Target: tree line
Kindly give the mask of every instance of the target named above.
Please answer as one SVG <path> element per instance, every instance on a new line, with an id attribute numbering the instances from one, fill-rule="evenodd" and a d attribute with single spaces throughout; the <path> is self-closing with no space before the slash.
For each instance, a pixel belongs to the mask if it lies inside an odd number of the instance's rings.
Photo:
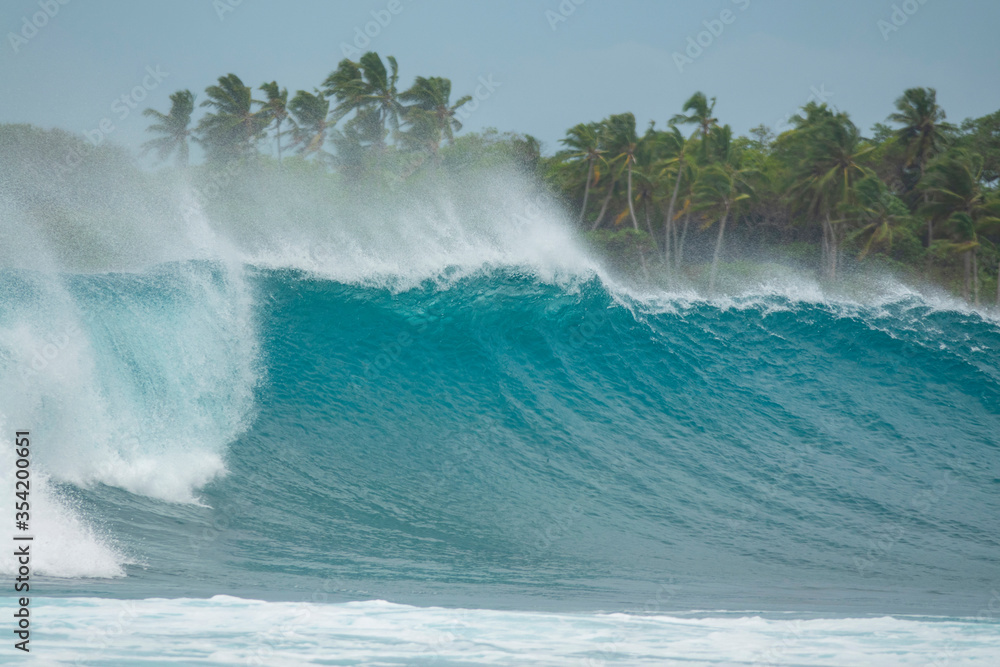
<path id="1" fill-rule="evenodd" d="M 198 105 L 207 111 L 195 124 L 195 95 L 189 90 L 177 91 L 170 96 L 171 105 L 166 114 L 151 108 L 143 113 L 154 120 L 147 130 L 157 136 L 143 144 L 143 153 L 154 152 L 162 162 L 174 158 L 179 166 L 188 165 L 191 142 L 196 142 L 204 149 L 207 162 L 225 162 L 255 157 L 263 139 L 274 139 L 279 164 L 289 150 L 306 159 L 347 170 L 364 167 L 372 157 L 377 162 L 391 149 L 424 154 L 437 159 L 443 142 L 452 140 L 462 125 L 456 112 L 473 98 L 469 94 L 452 102 L 451 82 L 448 78 L 416 76 L 409 88 L 400 89 L 398 63 L 392 55 L 383 60 L 376 52 L 366 52 L 356 62 L 345 58 L 314 91 L 299 90 L 289 100 L 289 92 L 274 81 L 261 84 L 257 89 L 261 99 L 254 99 L 255 91 L 232 72 L 219 78 L 217 84 L 205 88 L 205 99 Z"/>
<path id="2" fill-rule="evenodd" d="M 765 125 L 752 129 L 749 137 L 737 137 L 714 116 L 715 100 L 698 91 L 661 130 L 653 122 L 641 135 L 630 112 L 569 128 L 556 155 L 543 161 L 543 175 L 574 208 L 578 223 L 598 245 L 647 271 L 647 265 L 655 262 L 671 275 L 701 275 L 714 290 L 720 263 L 727 254 L 727 231 L 740 226 L 743 238 L 777 251 L 808 258 L 826 280 L 836 280 L 845 264 L 873 260 L 954 288 L 972 303 L 981 303 L 984 283 L 996 288 L 996 304 L 1000 306 L 1000 196 L 1000 112 L 956 126 L 949 124 L 932 88 L 907 89 L 895 102 L 895 110 L 866 137 L 845 112 L 811 101 L 790 122 L 791 128 L 777 136 Z M 685 251 L 696 234 L 708 251 L 703 262 L 690 263 Z"/>
<path id="3" fill-rule="evenodd" d="M 654 121 L 640 134 L 632 112 L 570 127 L 556 155 L 542 159 L 538 142 L 528 134 L 465 135 L 468 151 L 499 142 L 567 204 L 588 238 L 617 264 L 646 273 L 702 280 L 714 291 L 721 263 L 736 261 L 747 244 L 811 264 L 825 280 L 837 280 L 846 265 L 870 261 L 947 286 L 978 305 L 993 288 L 1000 307 L 1000 112 L 954 125 L 948 122 L 932 88 L 911 88 L 896 99 L 895 110 L 866 136 L 844 112 L 814 101 L 790 119 L 790 129 L 777 135 L 762 124 L 740 137 L 714 116 L 715 100 L 697 91 L 660 130 Z M 462 126 L 458 111 L 473 98 L 467 95 L 453 101 L 448 78 L 416 76 L 409 88 L 401 88 L 397 59 L 368 52 L 355 61 L 345 57 L 318 88 L 291 96 L 273 80 L 253 89 L 232 73 L 205 89 L 202 118 L 194 122 L 195 96 L 188 90 L 174 92 L 168 112 L 146 109 L 153 137 L 142 149 L 186 167 L 192 141 L 203 147 L 207 164 L 254 161 L 264 140 L 274 141 L 279 167 L 288 153 L 348 178 L 365 179 L 390 171 L 402 178 L 426 165 L 439 166 Z M 734 232 L 740 235 L 740 244 L 726 243 Z"/>

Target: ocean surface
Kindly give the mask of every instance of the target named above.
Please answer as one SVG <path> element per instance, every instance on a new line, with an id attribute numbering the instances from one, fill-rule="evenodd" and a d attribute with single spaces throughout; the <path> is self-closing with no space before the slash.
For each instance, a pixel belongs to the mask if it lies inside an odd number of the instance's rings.
<path id="1" fill-rule="evenodd" d="M 128 266 L 74 269 L 53 252 L 39 265 L 9 261 L 0 269 L 0 431 L 11 446 L 0 449 L 0 518 L 13 520 L 13 432 L 29 428 L 32 436 L 32 657 L 46 664 L 371 664 L 1000 665 L 1000 323 L 994 314 L 878 277 L 836 291 L 788 268 L 730 280 L 712 297 L 692 286 L 639 288 L 614 279 L 591 260 L 554 216 L 535 210 L 512 229 L 429 215 L 389 240 L 377 230 L 313 245 L 232 240 L 201 216 L 187 216 L 187 249 Z M 19 660 L 2 614 L 0 662 Z M 15 566 L 11 549 L 2 549 L 0 572 L 11 581 Z M 12 582 L 0 604 L 13 609 Z"/>

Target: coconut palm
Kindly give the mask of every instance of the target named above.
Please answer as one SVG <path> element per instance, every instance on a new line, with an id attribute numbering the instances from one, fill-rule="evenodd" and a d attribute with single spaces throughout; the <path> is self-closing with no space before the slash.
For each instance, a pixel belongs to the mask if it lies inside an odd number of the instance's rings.
<path id="1" fill-rule="evenodd" d="M 332 113 L 335 123 L 353 111 L 356 115 L 352 122 L 365 126 L 359 129 L 358 135 L 372 141 L 380 149 L 385 147 L 385 138 L 389 131 L 398 134 L 401 121 L 406 111 L 397 88 L 398 78 L 398 63 L 393 56 L 387 56 L 388 68 L 376 52 L 365 52 L 357 63 L 345 58 L 338 64 L 338 68 L 327 77 L 323 84 L 324 93 L 338 102 Z"/>
<path id="2" fill-rule="evenodd" d="M 591 232 L 597 230 L 603 222 L 611 201 L 617 190 L 623 170 L 615 165 L 624 161 L 622 156 L 623 142 L 628 143 L 629 139 L 621 136 L 622 128 L 629 126 L 629 121 L 620 116 L 631 116 L 632 138 L 634 138 L 634 117 L 631 113 L 611 116 L 598 123 L 598 142 L 604 152 L 610 159 L 607 159 L 608 171 L 608 188 L 595 221 L 591 228 Z"/>
<path id="3" fill-rule="evenodd" d="M 454 139 L 454 132 L 461 130 L 462 124 L 456 116 L 457 110 L 473 99 L 470 95 L 463 96 L 453 104 L 450 101 L 452 84 L 450 80 L 442 77 L 422 77 L 418 76 L 411 87 L 399 95 L 399 99 L 410 104 L 405 111 L 405 119 L 410 128 L 411 135 L 418 143 L 428 147 L 433 156 L 437 159 L 442 141 L 447 140 L 450 144 Z"/>
<path id="4" fill-rule="evenodd" d="M 978 266 L 977 249 L 980 244 L 978 236 L 979 232 L 1000 227 L 1000 204 L 982 184 L 983 160 L 979 155 L 959 150 L 942 156 L 928 167 L 925 180 L 921 184 L 921 189 L 927 196 L 927 202 L 921 211 L 930 218 L 945 223 L 951 234 L 948 250 L 962 253 L 965 270 L 963 293 L 968 300 L 970 289 L 970 277 L 974 279 L 973 290 L 978 301 Z"/>
<path id="5" fill-rule="evenodd" d="M 868 177 L 859 182 L 856 187 L 856 203 L 848 206 L 846 211 L 851 218 L 857 221 L 861 226 L 850 235 L 852 240 L 868 237 L 858 254 L 858 258 L 862 259 L 875 249 L 891 250 L 895 240 L 902 234 L 909 234 L 908 230 L 915 225 L 915 219 L 903 201 L 889 191 L 883 182 L 876 177 Z"/>
<path id="6" fill-rule="evenodd" d="M 201 103 L 201 107 L 208 107 L 214 110 L 203 117 L 198 126 L 199 141 L 207 148 L 210 157 L 228 159 L 246 157 L 252 154 L 255 146 L 262 136 L 271 119 L 266 114 L 254 109 L 254 105 L 264 104 L 252 98 L 250 87 L 246 86 L 234 73 L 219 78 L 218 85 L 209 86 L 206 90 L 207 99 Z"/>
<path id="7" fill-rule="evenodd" d="M 627 204 L 627 211 L 632 221 L 634 229 L 638 231 L 639 227 L 632 202 L 633 180 L 633 168 L 636 162 L 636 152 L 639 141 L 636 132 L 635 118 L 632 112 L 610 116 L 605 122 L 608 151 L 612 156 L 610 162 L 614 164 L 621 164 L 617 169 L 619 173 L 624 172 L 626 176 L 627 190 L 626 198 Z"/>
<path id="8" fill-rule="evenodd" d="M 330 104 L 329 100 L 317 91 L 310 93 L 300 89 L 288 104 L 292 125 L 292 145 L 296 147 L 298 153 L 307 157 L 312 155 L 327 156 L 323 149 L 333 125 L 328 118 Z"/>
<path id="9" fill-rule="evenodd" d="M 836 279 L 839 257 L 839 233 L 834 223 L 834 214 L 853 203 L 854 187 L 859 181 L 873 175 L 870 169 L 862 164 L 861 159 L 874 147 L 865 142 L 858 129 L 844 113 L 834 113 L 824 104 L 810 103 L 803 107 L 804 114 L 791 119 L 795 127 L 792 138 L 798 145 L 798 162 L 795 166 L 794 182 L 789 192 L 791 199 L 803 205 L 805 216 L 820 220 L 823 235 L 822 240 L 823 269 L 828 278 Z"/>
<path id="10" fill-rule="evenodd" d="M 709 158 L 710 140 L 713 130 L 718 127 L 718 120 L 713 116 L 716 98 L 707 99 L 703 92 L 698 91 L 689 98 L 682 109 L 685 113 L 675 115 L 670 121 L 670 125 L 685 124 L 692 124 L 696 126 L 695 135 L 701 140 L 701 156 L 704 163 L 708 162 Z"/>
<path id="11" fill-rule="evenodd" d="M 671 138 L 669 134 L 655 130 L 654 123 L 651 122 L 645 134 L 640 138 L 633 152 L 633 162 L 632 171 L 635 182 L 633 211 L 636 205 L 641 205 L 646 227 L 654 247 L 658 249 L 658 245 L 651 221 L 651 210 L 661 202 L 665 183 L 660 164 Z M 665 234 L 665 252 L 669 254 L 670 236 Z"/>
<path id="12" fill-rule="evenodd" d="M 750 198 L 754 191 L 748 179 L 754 174 L 753 170 L 741 168 L 738 155 L 733 149 L 731 141 L 732 132 L 728 124 L 716 132 L 715 151 L 720 159 L 701 170 L 698 181 L 696 196 L 699 201 L 698 209 L 706 220 L 703 229 L 709 229 L 717 220 L 719 224 L 710 273 L 709 291 L 714 292 L 718 266 L 721 254 L 727 222 L 732 217 L 737 206 Z"/>
<path id="13" fill-rule="evenodd" d="M 147 107 L 142 114 L 156 121 L 147 128 L 147 132 L 158 133 L 162 136 L 143 142 L 142 155 L 154 150 L 161 162 L 166 161 L 172 155 L 176 155 L 177 164 L 182 167 L 187 165 L 189 160 L 189 139 L 192 133 L 190 126 L 194 105 L 194 95 L 188 90 L 181 90 L 170 95 L 171 107 L 167 115 Z"/>
<path id="14" fill-rule="evenodd" d="M 896 132 L 896 138 L 905 145 L 906 155 L 905 167 L 916 167 L 922 180 L 930 160 L 946 148 L 949 142 L 949 134 L 955 130 L 954 126 L 944 121 L 946 117 L 944 110 L 936 103 L 936 90 L 932 88 L 912 88 L 906 90 L 895 102 L 897 112 L 890 115 L 887 119 L 902 126 Z M 927 221 L 927 247 L 929 248 L 933 240 L 933 219 L 929 217 Z M 931 253 L 927 253 L 929 271 Z"/>
<path id="15" fill-rule="evenodd" d="M 665 260 L 670 263 L 670 248 L 673 247 L 677 256 L 679 248 L 675 217 L 676 205 L 683 176 L 687 173 L 686 157 L 687 143 L 676 125 L 671 125 L 669 131 L 665 133 L 662 142 L 671 157 L 661 160 L 661 177 L 668 177 L 673 175 L 674 183 L 664 223 L 665 245 L 664 243 Z M 676 261 L 677 268 L 679 268 L 679 255 Z"/>
<path id="16" fill-rule="evenodd" d="M 284 88 L 279 88 L 276 82 L 261 84 L 260 89 L 266 93 L 267 100 L 260 112 L 275 125 L 276 129 L 277 156 L 280 165 L 282 158 L 281 130 L 282 124 L 288 117 L 288 91 Z"/>
<path id="17" fill-rule="evenodd" d="M 680 270 L 683 264 L 683 254 L 694 209 L 697 203 L 696 198 L 700 182 L 700 172 L 697 166 L 688 161 L 682 165 L 685 172 L 682 182 L 680 207 L 674 217 L 679 220 L 683 215 L 683 223 L 679 238 L 675 244 L 676 264 L 677 269 Z"/>
<path id="18" fill-rule="evenodd" d="M 912 88 L 907 90 L 894 102 L 898 111 L 888 116 L 889 120 L 902 126 L 896 132 L 896 136 L 906 147 L 907 166 L 914 166 L 918 168 L 922 177 L 930 160 L 945 149 L 949 143 L 949 136 L 956 128 L 945 121 L 946 114 L 936 101 L 936 90 L 931 88 Z"/>
<path id="19" fill-rule="evenodd" d="M 596 185 L 600 178 L 600 168 L 602 164 L 606 165 L 607 161 L 603 158 L 604 150 L 601 144 L 601 125 L 597 123 L 581 123 L 567 130 L 566 137 L 559 142 L 568 148 L 556 154 L 556 159 L 561 163 L 586 164 L 586 177 L 584 183 L 584 194 L 583 201 L 578 220 L 583 223 L 588 203 L 591 185 Z"/>

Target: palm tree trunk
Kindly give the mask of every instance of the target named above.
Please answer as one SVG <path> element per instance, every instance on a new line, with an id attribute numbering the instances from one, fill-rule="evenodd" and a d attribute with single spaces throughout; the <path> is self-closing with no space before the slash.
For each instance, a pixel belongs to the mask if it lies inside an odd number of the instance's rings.
<path id="1" fill-rule="evenodd" d="M 972 264 L 973 286 L 973 301 L 975 306 L 979 306 L 979 283 L 977 249 L 973 247 L 972 254 Z"/>
<path id="2" fill-rule="evenodd" d="M 616 183 L 616 179 L 612 178 L 610 184 L 607 195 L 604 200 L 600 211 L 594 224 L 591 229 L 591 231 L 595 231 L 598 229 L 602 222 L 613 194 Z"/>
<path id="3" fill-rule="evenodd" d="M 967 250 L 963 254 L 964 282 L 963 280 L 963 297 L 967 303 L 970 297 L 971 267 L 971 250 Z"/>
<path id="4" fill-rule="evenodd" d="M 590 185 L 593 173 L 594 167 L 593 161 L 590 161 L 588 171 L 584 197 L 579 219 L 579 224 L 583 224 L 588 201 Z"/>
<path id="5" fill-rule="evenodd" d="M 675 207 L 681 181 L 682 172 L 679 163 L 678 168 L 678 173 L 668 209 L 667 218 L 668 225 L 666 226 L 665 230 L 669 235 L 669 230 L 673 228 L 673 222 Z M 670 247 L 669 239 L 665 246 L 668 250 Z M 666 258 L 669 264 L 670 258 L 668 252 Z"/>
<path id="6" fill-rule="evenodd" d="M 825 277 L 828 272 L 829 241 L 828 234 L 828 228 L 825 220 L 821 222 L 822 231 L 821 258 L 820 266 L 822 275 Z"/>
<path id="7" fill-rule="evenodd" d="M 717 239 L 715 246 L 711 268 L 709 290 L 710 294 L 714 294 L 714 289 L 720 255 L 723 242 L 725 228 L 729 213 L 728 206 L 720 223 Z"/>
<path id="8" fill-rule="evenodd" d="M 929 279 L 930 275 L 932 262 L 931 249 L 933 238 L 933 218 L 928 216 L 927 223 L 927 254 L 925 260 L 925 279 Z M 920 169 L 920 185 L 924 182 L 926 166 L 926 159 L 921 159 L 919 163 Z M 925 207 L 929 202 L 929 194 L 926 190 L 923 195 L 923 199 Z"/>
<path id="9" fill-rule="evenodd" d="M 627 173 L 627 188 L 628 208 L 635 231 L 639 231 L 639 226 L 635 214 L 632 199 L 632 170 L 631 163 L 629 163 Z"/>
<path id="10" fill-rule="evenodd" d="M 690 210 L 685 216 L 683 228 L 677 250 L 677 266 L 678 270 L 681 268 L 683 260 L 683 253 L 684 245 L 688 231 L 691 215 Z"/>
<path id="11" fill-rule="evenodd" d="M 829 229 L 830 239 L 830 280 L 836 280 L 837 276 L 838 260 L 838 246 L 835 229 L 832 224 L 830 217 L 829 211 L 827 211 L 826 218 L 827 225 Z"/>
<path id="12" fill-rule="evenodd" d="M 929 278 L 930 276 L 932 261 L 931 246 L 933 238 L 933 219 L 928 216 L 927 225 L 927 251 L 925 265 L 925 278 Z"/>
<path id="13" fill-rule="evenodd" d="M 642 248 L 639 248 L 639 254 L 640 262 L 644 277 L 649 282 L 650 277 L 644 253 Z"/>
<path id="14" fill-rule="evenodd" d="M 677 228 L 678 226 L 676 220 L 671 220 L 671 228 L 673 239 L 673 245 L 676 258 L 675 265 L 677 270 L 680 271 L 680 253 L 681 249 L 678 240 L 678 232 Z"/>
<path id="15" fill-rule="evenodd" d="M 672 240 L 671 236 L 673 231 L 674 238 L 676 234 L 673 230 L 674 225 L 672 223 L 668 215 L 664 219 L 665 232 L 664 239 L 664 257 L 668 273 L 672 272 L 673 264 L 673 259 L 672 255 L 676 246 L 675 241 L 672 245 Z"/>
<path id="16" fill-rule="evenodd" d="M 282 159 L 281 136 L 281 119 L 277 119 L 277 150 L 279 165 L 280 166 Z"/>
<path id="17" fill-rule="evenodd" d="M 654 245 L 654 249 L 658 252 L 659 248 L 653 230 L 651 223 L 649 212 L 649 203 L 648 199 L 644 199 L 644 215 L 647 228 L 651 240 Z"/>
<path id="18" fill-rule="evenodd" d="M 823 260 L 822 265 L 827 278 L 831 280 L 835 280 L 837 275 L 838 255 L 838 247 L 836 233 L 831 220 L 829 210 L 826 211 L 823 223 L 823 229 L 824 233 L 823 244 Z"/>

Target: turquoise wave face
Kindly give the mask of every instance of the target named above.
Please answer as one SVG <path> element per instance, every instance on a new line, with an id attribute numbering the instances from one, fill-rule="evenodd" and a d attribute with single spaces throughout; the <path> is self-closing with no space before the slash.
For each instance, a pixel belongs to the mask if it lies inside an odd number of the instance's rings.
<path id="1" fill-rule="evenodd" d="M 525 608 L 770 609 L 977 614 L 998 573 L 1000 522 L 1000 326 L 977 313 L 935 309 L 916 295 L 873 304 L 797 300 L 774 294 L 712 300 L 663 299 L 659 304 L 613 294 L 596 278 L 555 286 L 509 269 L 401 291 L 316 280 L 287 271 L 252 271 L 237 285 L 206 267 L 185 267 L 178 277 L 127 286 L 111 275 L 78 278 L 73 299 L 109 315 L 83 334 L 94 357 L 132 360 L 106 371 L 126 376 L 95 384 L 98 395 L 110 386 L 144 387 L 142 406 L 154 406 L 164 385 L 180 393 L 161 395 L 163 422 L 197 371 L 189 368 L 167 383 L 171 363 L 194 356 L 211 378 L 179 415 L 200 415 L 195 428 L 171 427 L 137 449 L 198 440 L 201 428 L 226 470 L 196 493 L 202 505 L 170 503 L 174 498 L 100 477 L 57 476 L 55 492 L 120 558 L 124 579 L 46 579 L 49 592 L 149 596 L 230 594 L 278 599 L 338 600 L 380 598 L 401 602 Z M 188 446 L 151 459 L 164 478 L 185 479 L 186 466 L 204 466 L 203 451 Z M 201 317 L 186 304 L 194 293 L 200 302 L 253 303 L 247 313 L 234 305 L 223 320 Z M 235 416 L 223 410 L 246 388 L 254 406 Z M 115 324 L 116 305 L 99 295 L 109 290 L 130 304 Z M 186 346 L 192 340 L 216 341 L 198 352 Z"/>

